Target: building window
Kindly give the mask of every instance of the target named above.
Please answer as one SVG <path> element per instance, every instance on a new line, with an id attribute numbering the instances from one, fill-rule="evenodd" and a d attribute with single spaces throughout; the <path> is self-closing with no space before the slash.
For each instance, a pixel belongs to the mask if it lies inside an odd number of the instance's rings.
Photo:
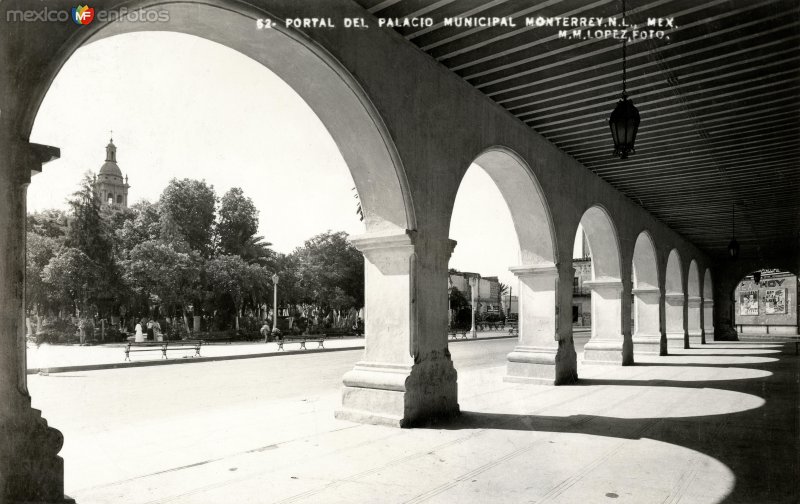
<path id="1" fill-rule="evenodd" d="M 122 195 L 117 195 L 117 204 L 121 204 L 123 203 L 123 199 Z"/>

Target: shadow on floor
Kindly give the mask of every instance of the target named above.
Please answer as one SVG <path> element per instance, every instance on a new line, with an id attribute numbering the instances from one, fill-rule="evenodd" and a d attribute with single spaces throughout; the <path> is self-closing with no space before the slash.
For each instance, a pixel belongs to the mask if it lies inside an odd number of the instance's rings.
<path id="1" fill-rule="evenodd" d="M 620 386 L 708 388 L 737 392 L 763 398 L 764 404 L 759 407 L 731 413 L 689 417 L 645 418 L 626 418 L 580 414 L 568 416 L 553 416 L 464 411 L 459 417 L 434 425 L 440 429 L 488 429 L 582 434 L 627 439 L 647 438 L 697 451 L 717 460 L 731 470 L 735 477 L 733 490 L 721 501 L 727 504 L 740 503 L 800 503 L 800 385 L 800 363 L 793 351 L 762 362 L 720 366 L 745 368 L 762 371 L 757 377 L 727 380 L 702 380 L 692 381 L 616 379 L 580 379 L 578 386 Z M 712 364 L 645 363 L 644 366 L 675 366 L 712 367 Z M 725 344 L 737 349 L 744 349 L 731 344 Z"/>

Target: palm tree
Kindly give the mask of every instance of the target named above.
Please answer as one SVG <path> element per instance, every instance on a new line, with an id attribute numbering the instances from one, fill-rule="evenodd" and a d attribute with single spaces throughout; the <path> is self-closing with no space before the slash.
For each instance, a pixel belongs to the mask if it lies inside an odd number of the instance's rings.
<path id="1" fill-rule="evenodd" d="M 275 252 L 269 248 L 272 244 L 265 241 L 263 236 L 252 236 L 243 244 L 241 256 L 248 264 L 258 264 L 264 266 L 274 262 Z"/>
<path id="2" fill-rule="evenodd" d="M 509 285 L 499 282 L 498 287 L 498 300 L 499 306 L 503 306 L 502 300 L 503 296 L 509 292 Z M 503 313 L 503 317 L 507 314 Z"/>

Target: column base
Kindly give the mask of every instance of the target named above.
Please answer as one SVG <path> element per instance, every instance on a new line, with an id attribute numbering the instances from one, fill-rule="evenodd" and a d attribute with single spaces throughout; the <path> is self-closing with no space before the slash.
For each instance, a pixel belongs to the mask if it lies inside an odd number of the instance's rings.
<path id="1" fill-rule="evenodd" d="M 689 331 L 688 334 L 689 346 L 693 348 L 700 347 L 703 343 L 703 336 L 701 331 Z"/>
<path id="2" fill-rule="evenodd" d="M 341 408 L 335 411 L 335 418 L 361 423 L 399 427 L 408 427 L 433 423 L 456 416 L 460 413 L 457 397 L 457 374 L 450 358 L 450 353 L 446 351 L 434 352 L 410 365 L 399 365 L 387 363 L 360 362 L 349 372 L 345 374 Z"/>
<path id="3" fill-rule="evenodd" d="M 631 364 L 624 357 L 623 346 L 624 348 L 624 341 L 621 336 L 619 339 L 598 339 L 592 338 L 584 347 L 583 358 L 583 362 L 587 364 L 597 364 L 626 365 Z"/>
<path id="4" fill-rule="evenodd" d="M 672 333 L 668 332 L 666 335 L 667 341 L 667 345 L 668 349 L 688 349 L 689 347 L 688 343 L 683 332 L 678 332 Z"/>
<path id="5" fill-rule="evenodd" d="M 74 504 L 74 500 L 64 496 L 64 463 L 62 458 L 57 455 L 63 444 L 63 436 L 59 431 L 49 426 L 39 410 L 30 408 L 17 417 L 6 420 L 0 420 L 0 447 L 3 451 L 0 455 L 0 473 L 5 476 L 4 488 L 0 488 L 0 501 L 27 503 L 57 503 Z"/>
<path id="6" fill-rule="evenodd" d="M 561 340 L 558 348 L 518 345 L 507 357 L 508 361 L 506 374 L 503 379 L 505 382 L 538 384 L 547 385 L 558 385 L 569 384 L 577 382 L 577 359 L 573 343 Z"/>
<path id="7" fill-rule="evenodd" d="M 661 355 L 661 335 L 634 334 L 632 338 L 634 349 L 634 355 Z"/>

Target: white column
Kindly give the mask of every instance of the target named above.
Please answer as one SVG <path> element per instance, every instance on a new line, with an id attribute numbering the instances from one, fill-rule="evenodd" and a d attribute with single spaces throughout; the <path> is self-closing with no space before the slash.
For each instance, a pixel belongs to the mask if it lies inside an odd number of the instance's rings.
<path id="1" fill-rule="evenodd" d="M 684 294 L 676 292 L 667 292 L 665 295 L 665 316 L 667 345 L 668 349 L 681 349 L 688 348 L 688 341 L 684 327 Z"/>
<path id="2" fill-rule="evenodd" d="M 552 264 L 518 266 L 509 269 L 520 279 L 518 298 L 519 308 L 518 331 L 518 342 L 513 352 L 509 354 L 505 381 L 545 384 L 558 384 L 574 382 L 577 378 L 576 359 L 571 334 L 571 323 L 567 329 L 568 333 L 560 337 L 558 333 L 558 304 L 571 303 L 571 289 L 566 296 L 559 296 L 559 270 Z M 570 309 L 563 309 L 564 314 L 571 315 Z M 570 290 L 572 275 L 568 275 Z"/>
<path id="3" fill-rule="evenodd" d="M 616 279 L 600 279 L 583 283 L 592 289 L 591 300 L 592 320 L 591 339 L 584 347 L 583 361 L 590 363 L 615 364 L 620 365 L 627 364 L 623 354 L 624 339 L 622 325 L 622 303 L 623 285 L 621 281 Z"/>
<path id="4" fill-rule="evenodd" d="M 639 288 L 632 291 L 635 297 L 634 304 L 634 315 L 636 322 L 636 329 L 633 337 L 634 351 L 636 355 L 659 355 L 661 347 L 660 314 L 660 302 L 661 294 L 659 288 Z"/>
<path id="5" fill-rule="evenodd" d="M 698 296 L 689 296 L 687 300 L 687 334 L 690 347 L 699 347 L 702 343 L 701 311 L 702 309 L 702 298 Z"/>
<path id="6" fill-rule="evenodd" d="M 344 377 L 342 408 L 335 412 L 337 418 L 366 423 L 408 427 L 429 420 L 458 414 L 457 389 L 457 375 L 447 348 L 447 265 L 455 243 L 451 240 L 423 240 L 413 231 L 367 234 L 352 239 L 353 244 L 365 255 L 365 349 L 363 357 Z"/>
<path id="7" fill-rule="evenodd" d="M 714 341 L 714 335 L 713 314 L 714 304 L 713 299 L 703 299 L 703 343 L 705 344 L 710 341 Z"/>
<path id="8" fill-rule="evenodd" d="M 32 172 L 40 172 L 42 163 L 58 156 L 58 149 L 0 137 L 0 238 L 0 330 L 0 502 L 64 502 L 63 491 L 63 460 L 57 455 L 64 442 L 60 432 L 48 426 L 38 410 L 33 409 L 27 387 L 24 303 L 26 238 L 25 222 L 26 216 L 26 193 Z"/>

